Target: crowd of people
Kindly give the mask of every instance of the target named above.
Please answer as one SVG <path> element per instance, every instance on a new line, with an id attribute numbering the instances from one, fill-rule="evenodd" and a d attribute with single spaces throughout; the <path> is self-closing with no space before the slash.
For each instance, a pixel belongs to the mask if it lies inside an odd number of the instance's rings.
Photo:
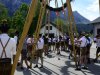
<path id="1" fill-rule="evenodd" d="M 75 49 L 74 51 L 73 46 L 71 43 L 72 43 L 71 40 L 68 35 L 61 36 L 61 35 L 54 37 L 49 37 L 47 34 L 43 35 L 40 34 L 38 40 L 36 47 L 36 54 L 35 52 L 36 59 L 35 57 L 36 66 L 34 66 L 34 68 L 38 67 L 38 61 L 40 56 L 41 62 L 41 66 L 40 68 L 44 67 L 43 66 L 43 53 L 44 55 L 45 56 L 47 56 L 51 53 L 49 52 L 53 52 L 57 54 L 57 55 L 61 55 L 61 51 L 63 51 L 68 52 L 69 50 L 69 59 L 73 58 L 75 57 L 74 52 L 75 51 L 76 51 L 76 59 L 77 57 L 76 61 L 77 65 L 76 63 L 76 70 L 81 70 L 82 68 L 87 69 L 88 69 L 87 64 L 90 64 L 91 63 L 90 56 L 90 49 L 92 45 L 92 43 L 95 41 L 89 36 L 90 35 L 84 32 L 82 32 L 78 37 L 74 36 L 74 43 Z M 25 54 L 23 52 L 23 55 L 26 55 L 31 56 L 32 54 L 31 55 L 32 51 L 31 53 L 32 49 L 32 45 L 34 44 L 34 40 L 35 40 L 34 36 L 29 37 L 31 36 L 27 37 L 26 44 L 27 48 L 24 50 L 27 50 Z M 99 33 L 96 37 L 96 40 L 95 40 L 97 44 L 96 59 L 95 57 L 94 61 L 98 60 L 98 55 L 100 51 L 100 37 Z M 24 49 L 24 46 L 23 47 Z M 31 69 L 31 66 L 30 67 Z"/>
<path id="2" fill-rule="evenodd" d="M 77 62 L 76 67 L 77 70 L 81 70 L 82 68 L 87 69 L 88 69 L 87 64 L 90 64 L 91 63 L 90 56 L 90 49 L 92 45 L 92 43 L 93 41 L 97 43 L 97 48 L 95 61 L 98 60 L 100 49 L 100 34 L 97 35 L 95 40 L 94 40 L 89 36 L 90 35 L 84 32 L 82 32 L 78 37 L 74 35 L 74 40 L 73 38 L 75 49 L 75 50 L 74 49 L 73 45 L 71 40 L 72 40 L 67 34 L 62 36 L 62 35 L 50 37 L 49 35 L 45 34 L 46 35 L 39 34 L 39 36 L 40 37 L 36 38 L 32 35 L 27 35 L 25 39 L 24 40 L 23 47 L 21 52 L 21 56 L 20 65 L 21 69 L 23 69 L 23 61 L 25 61 L 25 63 L 28 69 L 31 68 L 32 68 L 32 64 L 33 60 L 34 60 L 36 65 L 33 67 L 36 68 L 38 67 L 38 62 L 40 57 L 41 63 L 40 69 L 41 68 L 43 68 L 43 56 L 48 56 L 50 52 L 53 52 L 57 54 L 57 55 L 61 55 L 61 51 L 65 51 L 65 52 L 69 51 L 69 59 L 74 58 L 75 54 L 74 56 L 74 50 L 75 52 L 76 50 L 76 59 L 77 57 L 76 64 Z M 4 22 L 1 26 L 1 29 L 0 29 L 2 33 L 0 35 L 0 67 L 1 65 L 0 70 L 1 75 L 4 75 L 5 72 L 5 75 L 10 75 L 12 64 L 11 60 L 13 59 L 14 61 L 15 56 L 17 51 L 16 50 L 18 44 L 18 40 L 17 31 L 16 34 L 12 39 L 7 33 L 9 28 L 7 24 L 7 23 Z M 33 45 L 35 46 L 34 57 L 35 58 L 33 59 L 32 55 L 33 57 L 32 49 L 33 51 Z M 5 67 L 6 65 L 6 69 L 2 69 L 2 67 Z M 38 39 L 37 40 L 37 41 L 34 40 Z"/>

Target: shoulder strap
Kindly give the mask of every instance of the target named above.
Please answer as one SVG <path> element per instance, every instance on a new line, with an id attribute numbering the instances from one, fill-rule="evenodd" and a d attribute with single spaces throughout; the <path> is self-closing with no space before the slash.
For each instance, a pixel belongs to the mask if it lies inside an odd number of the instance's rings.
<path id="1" fill-rule="evenodd" d="M 4 52 L 5 54 L 6 59 L 7 57 L 5 49 L 10 39 L 11 38 L 9 38 L 5 46 L 3 46 L 3 44 L 1 40 L 0 38 L 0 40 L 1 46 L 2 44 L 3 50 L 1 55 L 1 59 L 3 55 Z"/>
<path id="2" fill-rule="evenodd" d="M 86 37 L 85 48 L 87 45 L 87 39 Z"/>

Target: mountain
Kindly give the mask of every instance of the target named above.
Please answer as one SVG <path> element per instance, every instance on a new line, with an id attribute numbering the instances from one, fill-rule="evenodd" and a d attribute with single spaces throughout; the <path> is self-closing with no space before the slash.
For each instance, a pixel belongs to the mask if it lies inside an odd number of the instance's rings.
<path id="1" fill-rule="evenodd" d="M 77 26 L 77 27 L 79 30 L 78 31 L 86 30 L 87 31 L 91 31 L 93 28 L 94 27 L 90 25 L 86 25 L 90 23 L 90 21 L 84 17 L 79 13 L 77 11 L 73 11 L 74 19 L 75 17 L 75 22 Z M 0 0 L 0 3 L 4 4 L 6 8 L 8 8 L 9 15 L 12 16 L 14 13 L 18 8 L 18 6 L 19 8 L 21 4 L 24 3 L 28 4 L 28 6 L 31 2 L 31 0 Z M 54 21 L 57 17 L 55 12 L 51 11 L 50 14 L 50 21 L 53 22 L 54 22 Z M 64 12 L 60 12 L 60 14 L 59 12 L 60 18 L 64 20 L 64 22 L 66 22 L 66 18 L 68 16 L 68 12 L 66 9 L 66 17 L 65 16 L 63 13 Z"/>
<path id="2" fill-rule="evenodd" d="M 76 11 L 73 11 L 73 13 L 76 25 L 77 24 L 87 24 L 91 22 Z M 62 20 L 66 21 L 66 19 L 67 16 L 68 18 L 68 13 L 66 9 L 66 16 L 66 18 L 65 15 L 64 16 L 63 12 L 59 12 L 61 13 L 59 14 L 61 19 L 64 19 Z M 52 13 L 50 15 L 51 21 L 54 21 L 57 17 L 55 12 L 51 11 L 50 13 Z"/>
<path id="3" fill-rule="evenodd" d="M 31 2 L 31 0 L 0 0 L 0 3 L 4 4 L 6 8 L 8 8 L 9 15 L 12 16 L 13 14 L 18 8 L 22 3 L 30 4 Z"/>
<path id="4" fill-rule="evenodd" d="M 76 11 L 73 12 L 73 13 L 75 20 L 76 23 L 79 24 L 81 23 L 86 24 L 90 23 L 90 20 L 87 19 L 80 14 Z"/>
<path id="5" fill-rule="evenodd" d="M 12 16 L 13 14 L 18 8 L 22 3 L 25 3 L 29 5 L 31 2 L 31 0 L 0 0 L 0 3 L 4 4 L 8 9 L 9 15 Z M 89 20 L 84 17 L 76 11 L 73 12 L 73 13 L 75 20 L 76 23 L 79 24 L 81 23 L 86 24 L 90 22 Z M 50 13 L 52 13 L 50 15 L 51 21 L 54 21 L 57 17 L 55 12 L 51 11 Z M 60 18 L 66 21 L 66 18 L 62 12 L 60 12 Z M 68 17 L 67 13 L 68 15 L 68 11 L 66 9 L 66 14 Z"/>
<path id="6" fill-rule="evenodd" d="M 91 22 L 89 20 L 84 17 L 76 11 L 73 11 L 73 13 L 76 25 L 78 32 L 82 32 L 83 31 L 88 32 L 92 32 L 93 30 L 93 26 L 89 24 Z M 51 11 L 50 14 L 50 19 L 53 23 L 57 17 L 55 12 Z M 59 17 L 64 20 L 65 23 L 66 21 L 66 17 L 68 17 L 68 12 L 66 10 L 66 16 L 61 12 L 59 13 Z"/>

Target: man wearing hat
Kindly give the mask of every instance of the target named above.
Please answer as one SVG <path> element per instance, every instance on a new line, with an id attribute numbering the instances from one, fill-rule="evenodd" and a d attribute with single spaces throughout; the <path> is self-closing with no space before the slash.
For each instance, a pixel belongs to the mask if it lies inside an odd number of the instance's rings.
<path id="1" fill-rule="evenodd" d="M 0 39 L 0 75 L 10 75 L 11 71 L 12 63 L 11 59 L 13 59 L 13 61 L 16 53 L 16 44 L 15 39 L 9 37 L 7 33 L 9 28 L 7 23 L 8 22 L 4 21 L 3 22 L 1 25 L 0 29 L 2 33 L 1 32 Z"/>
<path id="2" fill-rule="evenodd" d="M 33 67 L 36 68 L 38 67 L 38 61 L 40 57 L 41 63 L 41 67 L 39 68 L 43 68 L 43 53 L 44 41 L 41 34 L 39 34 L 39 36 L 36 48 L 36 53 L 35 51 L 36 55 L 36 60 L 35 58 L 36 62 L 35 60 L 36 65 Z"/>
<path id="3" fill-rule="evenodd" d="M 80 48 L 81 54 L 80 52 L 81 56 L 80 60 L 81 68 L 86 69 L 87 69 L 86 64 L 87 66 L 87 53 L 86 55 L 87 51 L 87 47 L 86 49 L 87 44 L 87 40 L 85 36 L 85 32 L 83 32 L 82 31 L 81 36 L 79 40 L 80 44 Z"/>

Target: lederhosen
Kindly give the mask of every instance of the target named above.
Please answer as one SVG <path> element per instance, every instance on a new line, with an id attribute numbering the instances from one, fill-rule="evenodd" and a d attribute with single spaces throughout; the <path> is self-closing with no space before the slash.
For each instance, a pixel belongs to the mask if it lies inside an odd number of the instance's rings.
<path id="1" fill-rule="evenodd" d="M 11 62 L 11 58 L 8 58 L 6 54 L 5 48 L 6 48 L 8 43 L 10 39 L 11 38 L 9 38 L 5 46 L 3 46 L 3 44 L 0 38 L 0 41 L 1 45 L 3 48 L 3 49 L 0 59 L 0 75 L 10 75 L 11 73 L 11 69 L 12 67 Z M 5 58 L 2 58 L 3 54 L 5 54 Z"/>
<path id="2" fill-rule="evenodd" d="M 60 46 L 60 42 L 58 41 L 56 41 L 56 48 L 59 48 Z"/>
<path id="3" fill-rule="evenodd" d="M 87 55 L 87 48 L 86 47 L 82 47 L 80 48 L 81 52 L 81 55 Z"/>
<path id="4" fill-rule="evenodd" d="M 42 57 L 43 51 L 43 49 L 39 49 L 37 50 L 36 51 L 36 55 L 35 53 L 36 57 Z"/>
<path id="5" fill-rule="evenodd" d="M 37 44 L 37 49 L 35 53 L 36 57 L 40 57 L 41 58 L 43 53 L 43 49 L 39 49 Z"/>

